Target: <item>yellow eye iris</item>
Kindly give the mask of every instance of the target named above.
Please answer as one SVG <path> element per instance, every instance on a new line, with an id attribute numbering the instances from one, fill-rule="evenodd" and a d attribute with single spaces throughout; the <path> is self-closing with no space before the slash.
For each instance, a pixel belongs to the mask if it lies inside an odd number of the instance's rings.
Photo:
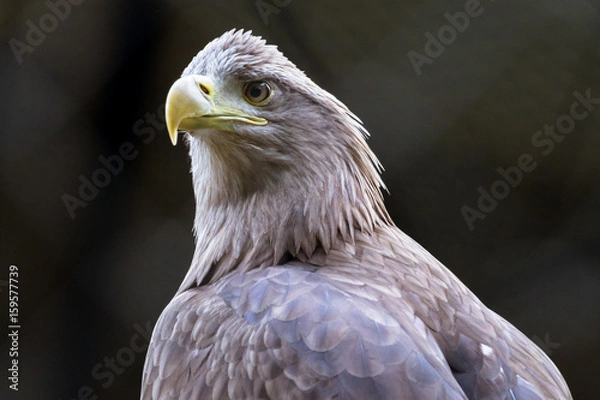
<path id="1" fill-rule="evenodd" d="M 244 97 L 250 104 L 255 105 L 263 105 L 267 103 L 270 99 L 273 92 L 269 84 L 263 81 L 254 81 L 246 84 L 244 88 Z"/>

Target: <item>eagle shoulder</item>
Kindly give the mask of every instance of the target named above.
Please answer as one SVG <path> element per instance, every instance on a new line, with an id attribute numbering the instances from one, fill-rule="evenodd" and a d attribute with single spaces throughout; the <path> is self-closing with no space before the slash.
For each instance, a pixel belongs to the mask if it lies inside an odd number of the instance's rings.
<path id="1" fill-rule="evenodd" d="M 399 298 L 391 299 L 389 287 L 357 281 L 343 271 L 332 272 L 333 267 L 317 267 L 295 262 L 290 264 L 228 275 L 212 285 L 188 290 L 175 297 L 163 312 L 156 326 L 148 352 L 143 381 L 142 399 L 199 398 L 302 398 L 455 399 L 466 398 L 429 329 L 415 315 L 409 306 L 401 307 Z"/>

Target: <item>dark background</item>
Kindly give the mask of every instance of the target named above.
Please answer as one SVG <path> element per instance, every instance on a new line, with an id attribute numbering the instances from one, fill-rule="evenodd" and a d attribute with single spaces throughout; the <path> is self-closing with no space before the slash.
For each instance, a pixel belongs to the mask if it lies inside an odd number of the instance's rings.
<path id="1" fill-rule="evenodd" d="M 369 142 L 385 166 L 384 179 L 389 187 L 388 206 L 397 225 L 421 243 L 458 275 L 483 301 L 539 343 L 559 366 L 577 399 L 600 399 L 600 253 L 598 249 L 600 205 L 600 104 L 545 156 L 532 143 L 533 134 L 569 111 L 576 90 L 600 98 L 600 3 L 589 0 L 540 1 L 481 1 L 481 14 L 417 75 L 406 54 L 411 50 L 423 54 L 427 31 L 435 35 L 449 21 L 443 16 L 465 10 L 465 1 L 383 2 L 278 0 L 213 2 L 196 0 L 104 2 L 88 0 L 63 10 L 54 27 L 45 1 L 2 2 L 0 16 L 0 129 L 0 288 L 1 292 L 0 399 L 66 399 L 78 398 L 137 399 L 146 342 L 137 332 L 154 323 L 178 286 L 191 260 L 193 203 L 186 146 L 172 147 L 160 120 L 167 91 L 191 59 L 208 41 L 234 27 L 250 29 L 275 44 L 315 81 L 347 104 L 363 121 L 373 137 Z M 485 218 L 476 220 L 471 231 L 461 213 L 461 206 L 477 208 L 478 186 L 488 190 L 500 177 L 496 169 L 515 166 L 520 155 L 530 153 L 537 165 Z M 6 315 L 8 267 L 13 264 L 19 267 L 20 369 L 19 393 L 10 392 L 5 374 L 9 366 Z M 127 141 L 135 147 L 134 156 L 108 177 L 110 182 L 70 215 L 64 203 L 65 193 L 77 198 L 82 179 L 103 178 L 101 156 L 111 159 Z M 26 44 L 30 21 L 38 28 L 42 22 L 49 32 L 18 57 L 11 47 L 11 38 Z M 272 13 L 263 20 L 256 4 L 270 4 Z M 115 358 L 114 373 L 104 364 Z"/>

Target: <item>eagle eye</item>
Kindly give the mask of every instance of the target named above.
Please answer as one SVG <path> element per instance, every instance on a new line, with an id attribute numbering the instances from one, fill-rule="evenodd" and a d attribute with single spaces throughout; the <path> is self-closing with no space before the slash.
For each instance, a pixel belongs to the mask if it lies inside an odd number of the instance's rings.
<path id="1" fill-rule="evenodd" d="M 246 101 L 253 105 L 264 105 L 269 101 L 273 91 L 272 90 L 269 84 L 263 81 L 254 81 L 246 84 L 244 88 L 244 97 Z"/>

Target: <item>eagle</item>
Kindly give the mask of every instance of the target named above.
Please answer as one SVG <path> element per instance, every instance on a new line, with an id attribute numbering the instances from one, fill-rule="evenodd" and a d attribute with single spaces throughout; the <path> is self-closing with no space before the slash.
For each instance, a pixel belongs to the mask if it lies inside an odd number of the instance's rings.
<path id="1" fill-rule="evenodd" d="M 166 103 L 167 130 L 174 145 L 181 131 L 189 150 L 195 202 L 194 234 L 196 243 L 191 265 L 175 295 L 158 319 L 146 354 L 140 399 L 501 399 L 520 400 L 573 398 L 560 372 L 547 355 L 513 325 L 485 306 L 452 272 L 394 224 L 384 205 L 381 165 L 366 141 L 368 134 L 360 119 L 335 97 L 317 85 L 272 45 L 248 31 L 231 30 L 207 44 L 194 58 L 168 92 Z"/>

